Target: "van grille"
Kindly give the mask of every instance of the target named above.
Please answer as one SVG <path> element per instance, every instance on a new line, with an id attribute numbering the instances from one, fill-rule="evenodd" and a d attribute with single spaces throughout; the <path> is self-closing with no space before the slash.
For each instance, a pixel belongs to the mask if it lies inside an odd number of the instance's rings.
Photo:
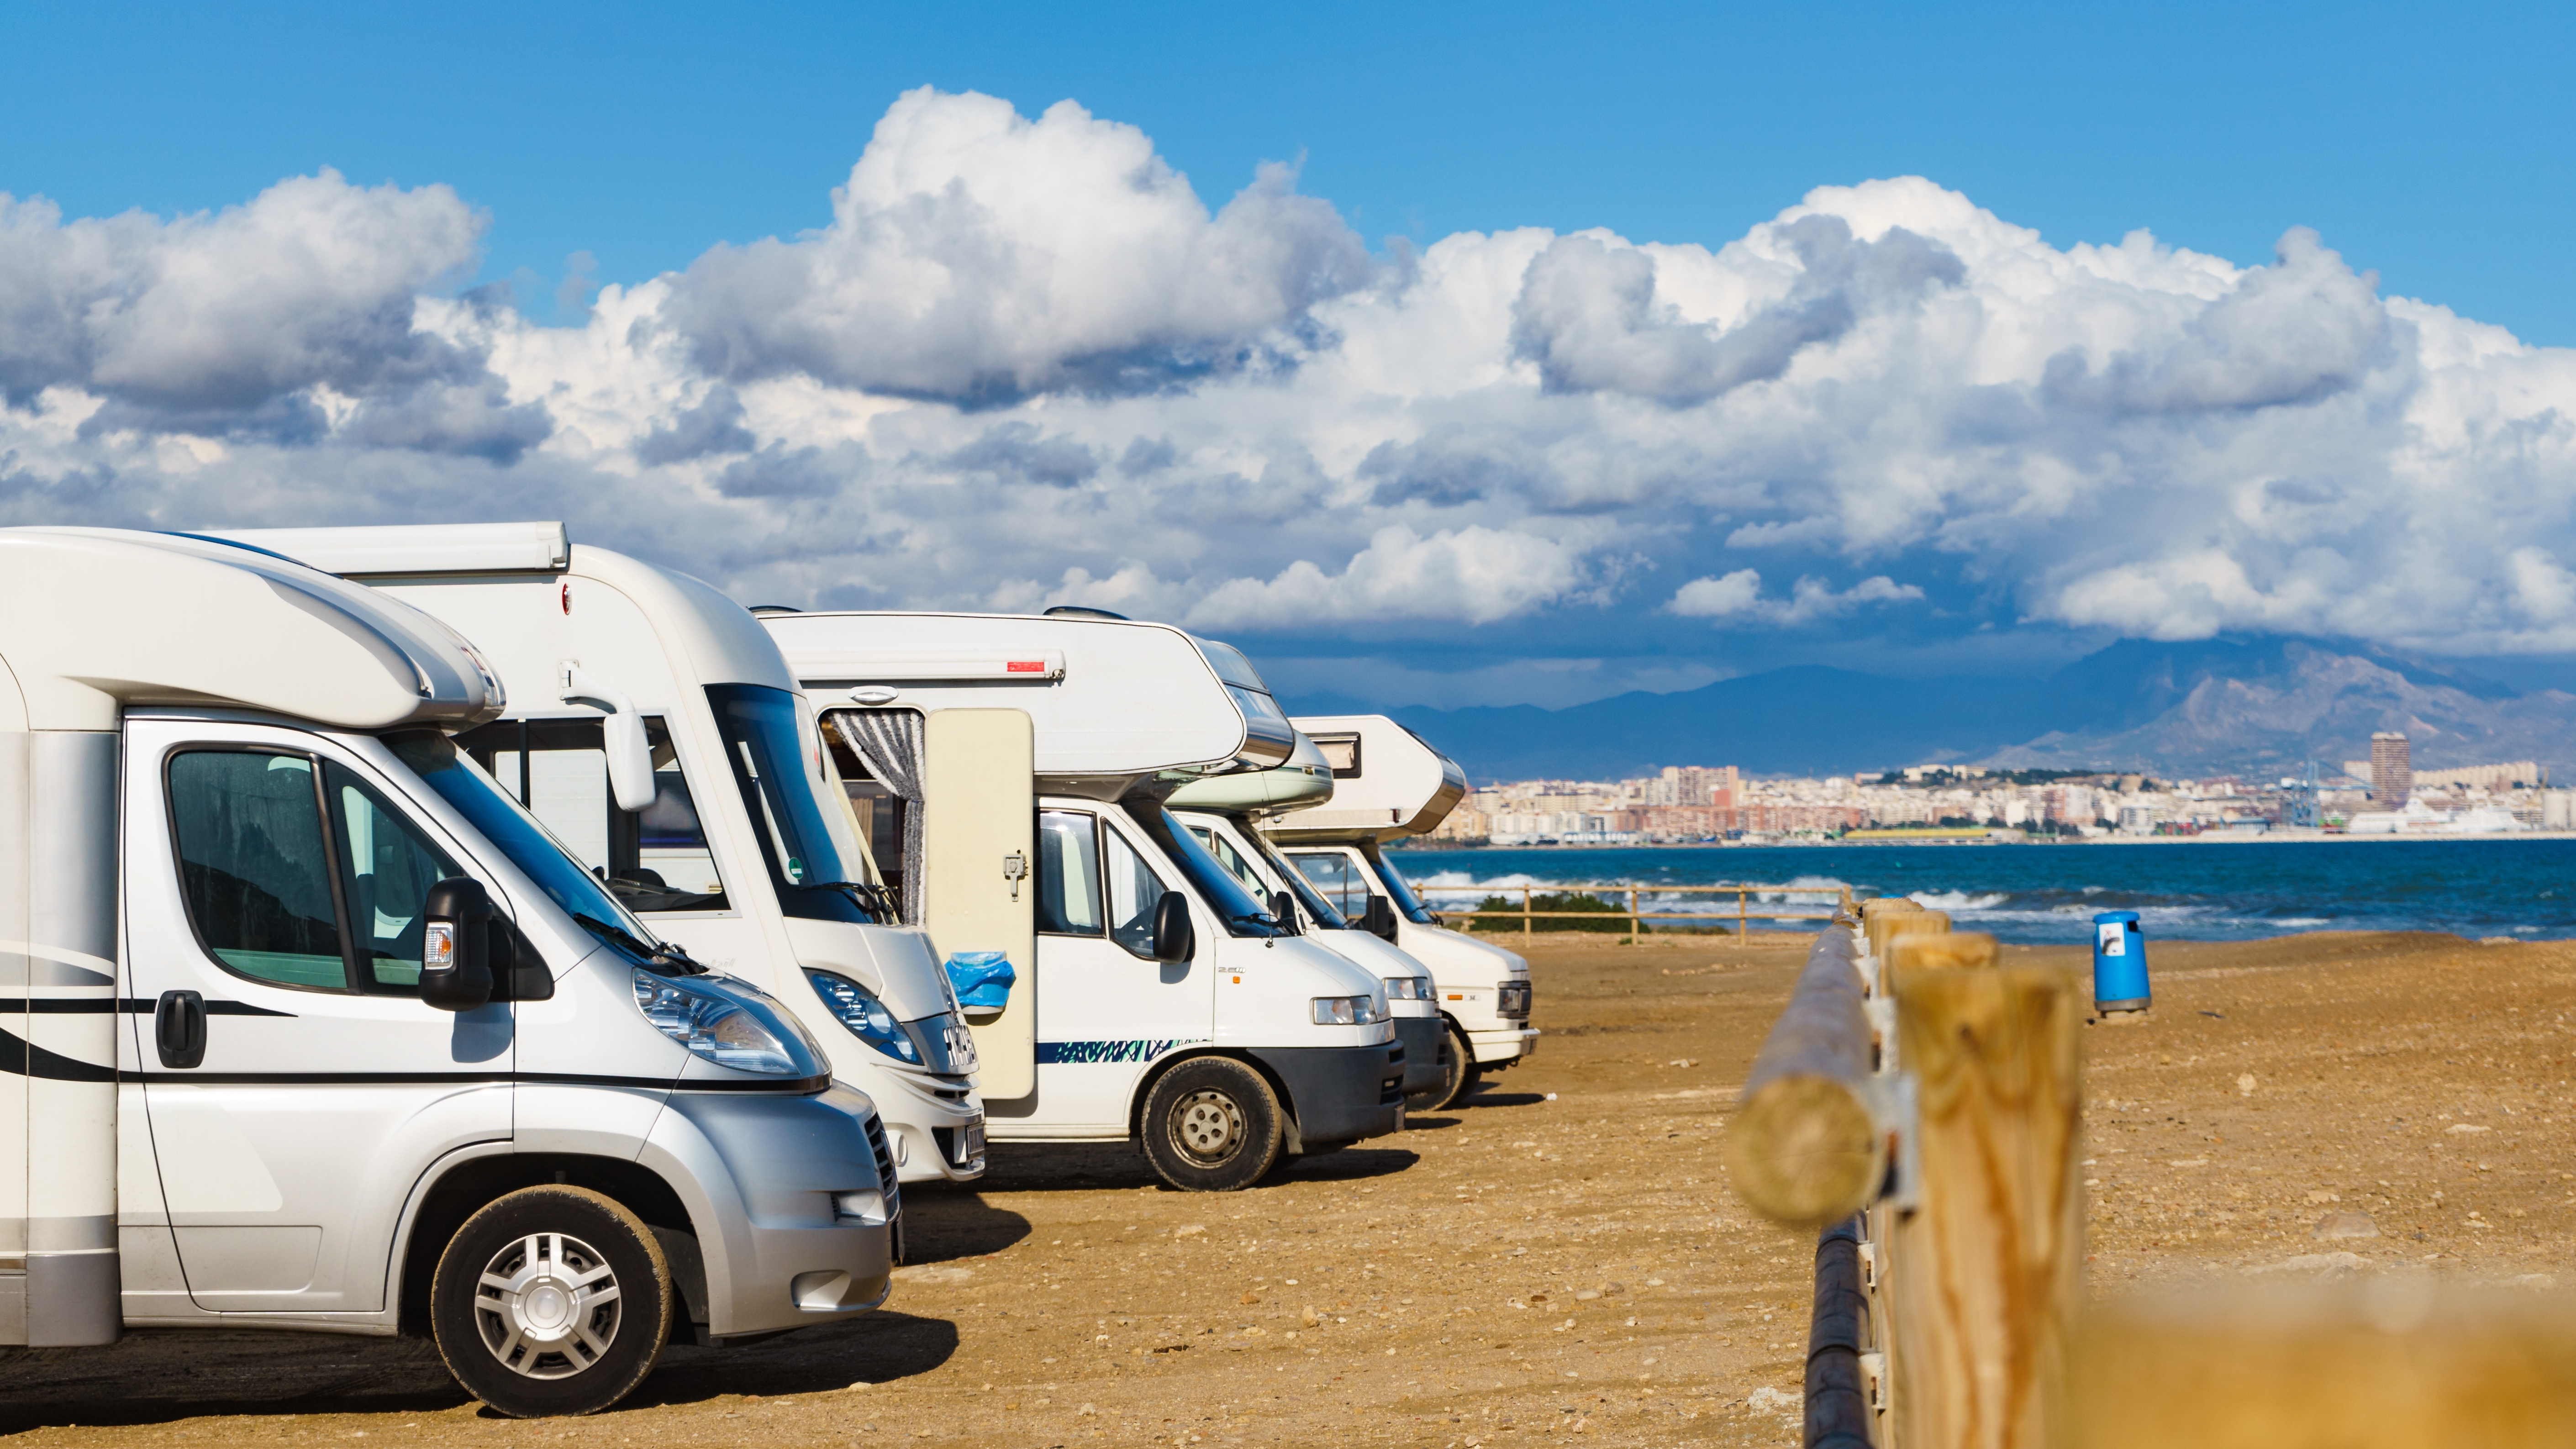
<path id="1" fill-rule="evenodd" d="M 892 1240 L 892 1255 L 895 1262 L 902 1262 L 903 1229 L 898 1175 L 881 1118 L 872 1112 L 865 1120 L 864 1128 L 879 1177 L 879 1182 L 887 1207 Z"/>

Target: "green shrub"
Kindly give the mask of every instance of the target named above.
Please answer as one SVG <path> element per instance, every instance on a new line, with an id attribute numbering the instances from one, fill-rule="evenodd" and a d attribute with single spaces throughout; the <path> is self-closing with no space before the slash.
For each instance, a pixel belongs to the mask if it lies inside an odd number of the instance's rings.
<path id="1" fill-rule="evenodd" d="M 1566 892 L 1533 894 L 1529 908 L 1541 917 L 1530 924 L 1538 931 L 1580 931 L 1625 934 L 1629 931 L 1624 898 L 1618 905 L 1589 894 Z M 1474 908 L 1479 911 L 1509 911 L 1512 917 L 1477 916 L 1462 922 L 1472 929 L 1485 932 L 1519 932 L 1522 927 L 1518 916 L 1523 904 L 1518 896 L 1488 895 Z M 1578 912 L 1607 919 L 1592 920 L 1548 919 L 1545 912 Z M 1653 924 L 1640 922 L 1640 930 L 1652 932 Z"/>

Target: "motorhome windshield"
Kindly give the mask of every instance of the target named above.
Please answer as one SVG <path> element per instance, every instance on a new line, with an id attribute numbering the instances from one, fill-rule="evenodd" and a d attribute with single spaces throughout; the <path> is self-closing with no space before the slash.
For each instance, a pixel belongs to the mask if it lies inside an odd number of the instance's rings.
<path id="1" fill-rule="evenodd" d="M 641 963 L 651 963 L 667 949 L 644 924 L 615 899 L 603 882 L 581 867 L 540 823 L 530 816 L 446 736 L 432 732 L 410 732 L 389 737 L 386 742 L 396 757 L 508 858 L 514 866 L 585 929 Z"/>
<path id="2" fill-rule="evenodd" d="M 1158 804 L 1133 804 L 1128 811 L 1182 871 L 1205 904 L 1223 920 L 1230 935 L 1241 937 L 1274 937 L 1288 934 L 1279 921 L 1185 828 Z"/>
<path id="3" fill-rule="evenodd" d="M 1437 919 L 1420 901 L 1393 863 L 1381 857 L 1371 860 L 1374 871 L 1386 888 L 1396 910 L 1415 923 L 1427 925 L 1437 924 Z"/>
<path id="4" fill-rule="evenodd" d="M 860 900 L 874 895 L 847 824 L 847 811 L 827 816 L 820 795 L 830 784 L 823 765 L 819 735 L 810 735 L 796 697 L 785 690 L 757 685 L 715 684 L 706 687 L 728 760 L 754 822 L 764 860 L 784 912 L 790 916 L 867 924 L 878 919 Z"/>

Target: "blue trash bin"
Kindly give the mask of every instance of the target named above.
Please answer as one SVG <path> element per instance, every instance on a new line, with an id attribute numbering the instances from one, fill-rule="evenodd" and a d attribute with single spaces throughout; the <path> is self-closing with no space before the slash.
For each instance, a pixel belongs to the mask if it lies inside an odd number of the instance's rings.
<path id="1" fill-rule="evenodd" d="M 1006 1007 L 1009 993 L 1016 981 L 1016 973 L 1003 951 L 967 951 L 954 954 L 945 963 L 945 969 L 961 1008 L 973 1015 L 997 1014 Z"/>
<path id="2" fill-rule="evenodd" d="M 2112 911 L 2094 915 L 2094 992 L 2097 1011 L 2145 1010 L 2151 1006 L 2151 990 L 2139 914 L 2133 911 Z"/>

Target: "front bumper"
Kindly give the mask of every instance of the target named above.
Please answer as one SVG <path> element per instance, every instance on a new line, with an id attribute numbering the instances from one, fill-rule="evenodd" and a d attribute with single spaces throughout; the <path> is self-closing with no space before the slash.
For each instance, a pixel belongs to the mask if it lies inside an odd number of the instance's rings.
<path id="1" fill-rule="evenodd" d="M 1288 1092 L 1294 1150 L 1311 1151 L 1322 1145 L 1346 1143 L 1402 1130 L 1408 1053 L 1400 1038 L 1395 1045 L 1299 1048 L 1252 1048 L 1250 1054 L 1273 1072 Z"/>
<path id="2" fill-rule="evenodd" d="M 950 1081 L 892 1069 L 881 1071 L 867 1084 L 890 1136 L 900 1181 L 907 1183 L 930 1181 L 973 1181 L 985 1174 L 984 1114 L 979 1097 L 970 1092 L 961 1100 L 940 1094 Z M 963 1150 L 971 1140 L 973 1151 Z"/>
<path id="3" fill-rule="evenodd" d="M 894 1223 L 860 1224 L 837 1217 L 834 1194 L 894 1185 L 881 1182 L 865 1125 L 874 1109 L 867 1096 L 837 1084 L 818 1094 L 675 1091 L 651 1129 L 638 1161 L 670 1182 L 689 1212 L 703 1272 L 702 1302 L 687 1305 L 712 1339 L 772 1332 L 849 1318 L 880 1305 L 888 1295 L 894 1248 Z"/>
<path id="4" fill-rule="evenodd" d="M 1540 1033 L 1534 1029 L 1516 1024 L 1501 1029 L 1469 1032 L 1468 1036 L 1477 1066 L 1481 1069 L 1492 1069 L 1514 1065 L 1532 1055 Z"/>
<path id="5" fill-rule="evenodd" d="M 1447 1051 L 1447 1023 L 1437 1016 L 1417 1018 L 1396 1018 L 1397 1041 L 1405 1050 L 1405 1073 L 1402 1090 L 1409 1094 L 1438 1086 L 1445 1078 L 1444 1058 Z"/>

